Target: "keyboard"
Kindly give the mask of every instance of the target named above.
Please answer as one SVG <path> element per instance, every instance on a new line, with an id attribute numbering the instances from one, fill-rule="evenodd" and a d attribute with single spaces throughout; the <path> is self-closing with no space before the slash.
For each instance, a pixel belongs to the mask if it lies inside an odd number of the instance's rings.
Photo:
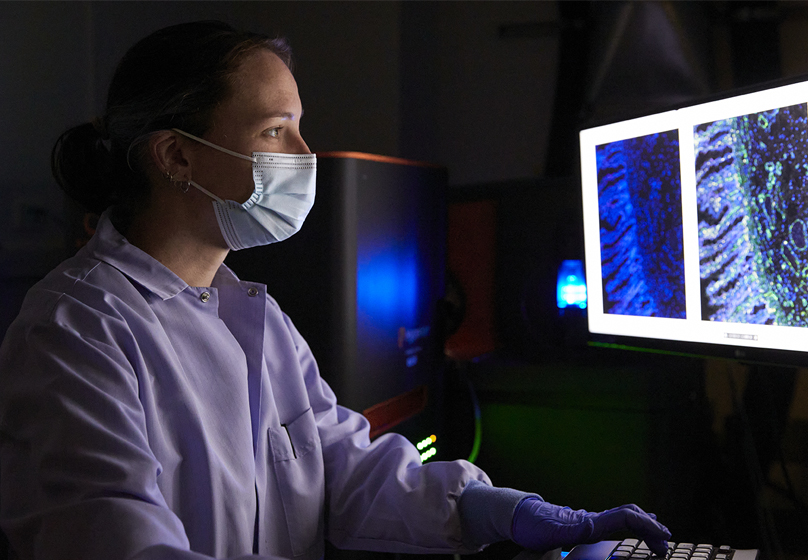
<path id="1" fill-rule="evenodd" d="M 636 539 L 625 539 L 621 541 L 602 541 L 592 544 L 575 546 L 566 556 L 564 560 L 757 560 L 759 551 L 754 549 L 734 549 L 729 546 L 716 546 L 708 544 L 676 543 L 670 542 L 666 557 L 656 557 L 643 542 Z"/>

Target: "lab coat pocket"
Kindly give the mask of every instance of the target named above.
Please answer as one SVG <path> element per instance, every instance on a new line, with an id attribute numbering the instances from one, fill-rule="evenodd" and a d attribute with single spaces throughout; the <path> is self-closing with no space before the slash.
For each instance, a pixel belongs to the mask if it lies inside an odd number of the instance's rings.
<path id="1" fill-rule="evenodd" d="M 313 411 L 308 409 L 293 421 L 277 428 L 270 428 L 270 438 L 274 462 L 274 469 L 282 501 L 293 552 L 297 556 L 311 551 L 314 546 L 323 547 L 325 483 L 324 468 L 320 441 Z"/>

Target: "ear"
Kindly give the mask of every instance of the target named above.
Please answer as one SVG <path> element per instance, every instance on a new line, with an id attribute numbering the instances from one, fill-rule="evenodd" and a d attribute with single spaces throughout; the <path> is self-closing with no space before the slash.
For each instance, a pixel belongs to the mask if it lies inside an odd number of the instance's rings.
<path id="1" fill-rule="evenodd" d="M 150 158 L 160 174 L 164 175 L 168 174 L 180 181 L 187 180 L 191 177 L 191 164 L 185 153 L 189 150 L 185 138 L 171 130 L 163 130 L 154 133 L 150 136 L 148 146 Z"/>

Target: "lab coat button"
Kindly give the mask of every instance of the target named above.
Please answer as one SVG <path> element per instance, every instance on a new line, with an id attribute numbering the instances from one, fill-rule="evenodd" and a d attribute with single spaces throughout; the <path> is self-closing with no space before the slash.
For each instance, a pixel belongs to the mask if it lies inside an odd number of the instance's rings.
<path id="1" fill-rule="evenodd" d="M 203 303 L 204 303 L 208 302 L 210 298 L 210 293 L 206 291 L 200 295 L 200 298 Z"/>
<path id="2" fill-rule="evenodd" d="M 248 290 L 248 294 L 250 297 L 254 297 L 258 295 L 258 289 L 254 287 L 250 287 Z"/>

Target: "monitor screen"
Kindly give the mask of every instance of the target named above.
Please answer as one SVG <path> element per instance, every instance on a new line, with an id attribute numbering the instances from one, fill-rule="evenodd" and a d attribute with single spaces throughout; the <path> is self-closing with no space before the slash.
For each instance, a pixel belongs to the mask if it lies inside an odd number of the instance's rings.
<path id="1" fill-rule="evenodd" d="M 596 340 L 628 337 L 637 342 L 666 341 L 699 345 L 699 352 L 718 352 L 741 358 L 759 350 L 792 353 L 792 359 L 808 350 L 808 81 L 732 96 L 665 112 L 586 129 L 580 132 L 581 170 L 589 329 Z"/>

